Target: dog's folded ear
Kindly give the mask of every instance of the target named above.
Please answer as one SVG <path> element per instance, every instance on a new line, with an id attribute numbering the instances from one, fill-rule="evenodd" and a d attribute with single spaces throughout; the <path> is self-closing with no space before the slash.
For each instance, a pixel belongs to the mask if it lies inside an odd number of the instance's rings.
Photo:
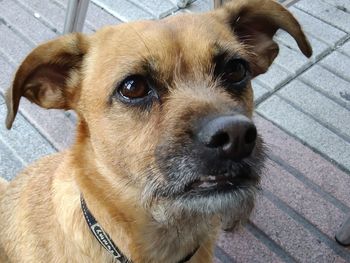
<path id="1" fill-rule="evenodd" d="M 74 109 L 81 83 L 81 69 L 84 56 L 87 52 L 88 48 L 88 41 L 86 36 L 77 33 L 75 34 L 67 35 L 43 44 L 34 49 L 24 60 L 16 72 L 11 88 L 6 92 L 6 102 L 8 111 L 6 121 L 6 127 L 10 129 L 18 110 L 20 99 L 23 96 L 42 107 L 50 109 Z"/>
<path id="2" fill-rule="evenodd" d="M 309 58 L 312 54 L 312 49 L 299 23 L 289 11 L 280 4 L 273 0 L 233 0 L 220 9 L 214 11 L 215 16 L 225 23 L 229 25 L 241 43 L 243 43 L 251 56 L 251 68 L 254 77 L 265 72 L 278 54 L 279 49 L 277 44 L 273 41 L 273 37 L 278 29 L 282 29 L 289 33 L 296 41 L 303 54 Z"/>

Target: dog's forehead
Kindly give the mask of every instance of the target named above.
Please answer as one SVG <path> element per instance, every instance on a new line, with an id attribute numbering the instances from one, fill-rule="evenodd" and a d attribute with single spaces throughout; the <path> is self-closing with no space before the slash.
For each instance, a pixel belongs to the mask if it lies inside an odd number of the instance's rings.
<path id="1" fill-rule="evenodd" d="M 242 48 L 238 41 L 235 38 L 228 26 L 216 20 L 208 14 L 196 15 L 184 14 L 157 21 L 140 21 L 107 28 L 97 33 L 97 47 L 99 55 L 103 54 L 123 60 L 129 59 L 136 60 L 152 58 L 161 61 L 163 65 L 162 67 L 166 67 L 167 59 L 178 59 L 179 57 L 206 64 L 219 45 L 239 53 Z"/>
<path id="2" fill-rule="evenodd" d="M 180 76 L 182 80 L 195 81 L 201 81 L 201 77 L 210 73 L 213 68 L 215 54 L 220 53 L 220 47 L 226 53 L 237 54 L 244 57 L 244 49 L 227 25 L 216 20 L 209 14 L 195 15 L 187 14 L 156 21 L 142 21 L 118 25 L 104 28 L 93 35 L 91 41 L 91 48 L 87 61 L 85 84 L 89 84 L 87 90 L 98 93 L 99 97 L 108 97 L 116 86 L 127 77 L 133 75 L 154 73 L 153 77 L 170 87 L 173 80 Z M 96 90 L 96 83 L 102 88 Z"/>

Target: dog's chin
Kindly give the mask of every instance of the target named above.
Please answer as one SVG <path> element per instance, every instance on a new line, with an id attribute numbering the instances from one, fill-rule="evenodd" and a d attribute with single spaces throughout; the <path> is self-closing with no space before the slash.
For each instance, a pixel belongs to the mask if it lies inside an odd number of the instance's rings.
<path id="1" fill-rule="evenodd" d="M 174 200 L 174 206 L 179 207 L 192 213 L 196 213 L 204 215 L 209 215 L 218 214 L 222 215 L 226 213 L 236 213 L 236 211 L 242 211 L 248 209 L 254 202 L 256 193 L 258 189 L 257 187 L 252 185 L 248 186 L 242 186 L 226 184 L 213 184 L 205 182 L 206 183 L 194 187 L 181 197 Z"/>
<path id="2" fill-rule="evenodd" d="M 254 207 L 255 198 L 258 188 L 256 187 L 248 187 L 243 189 L 241 188 L 231 191 L 226 190 L 224 191 L 206 191 L 200 194 L 197 191 L 195 195 L 186 195 L 175 198 L 154 203 L 152 206 L 151 212 L 154 219 L 159 222 L 169 224 L 193 218 L 209 219 L 215 216 L 225 219 L 229 218 L 233 221 L 240 221 L 248 219 L 249 216 Z"/>
<path id="3" fill-rule="evenodd" d="M 225 173 L 227 174 L 211 175 L 205 175 L 200 177 L 187 185 L 183 194 L 179 199 L 184 205 L 188 206 L 190 210 L 205 214 L 209 214 L 224 213 L 228 210 L 245 209 L 246 203 L 254 202 L 256 191 L 257 193 L 259 182 L 259 177 L 254 177 L 247 174 L 232 175 Z"/>
<path id="4" fill-rule="evenodd" d="M 183 191 L 177 193 L 167 197 L 163 197 L 152 202 L 151 209 L 153 217 L 159 222 L 169 223 L 188 218 L 200 217 L 201 218 L 209 218 L 216 216 L 223 218 L 229 218 L 233 221 L 241 221 L 248 218 L 254 206 L 255 197 L 259 189 L 259 177 L 248 176 L 247 174 L 238 176 L 231 176 L 227 174 L 222 174 L 218 175 L 211 175 L 201 176 L 186 184 Z"/>

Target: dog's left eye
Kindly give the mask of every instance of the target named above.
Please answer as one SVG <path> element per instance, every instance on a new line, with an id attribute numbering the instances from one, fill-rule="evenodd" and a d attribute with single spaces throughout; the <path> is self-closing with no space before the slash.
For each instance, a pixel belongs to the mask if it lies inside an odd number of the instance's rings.
<path id="1" fill-rule="evenodd" d="M 246 77 L 248 72 L 247 67 L 247 65 L 244 60 L 240 59 L 233 59 L 229 61 L 228 61 L 225 66 L 223 71 L 223 78 L 227 81 L 234 84 L 236 83 L 240 83 L 241 81 L 245 80 Z"/>
<path id="2" fill-rule="evenodd" d="M 118 93 L 125 98 L 130 100 L 134 99 L 138 99 L 146 97 L 151 91 L 151 90 L 147 81 L 144 77 L 136 75 L 137 76 L 131 76 L 125 79 L 121 84 L 118 89 Z"/>

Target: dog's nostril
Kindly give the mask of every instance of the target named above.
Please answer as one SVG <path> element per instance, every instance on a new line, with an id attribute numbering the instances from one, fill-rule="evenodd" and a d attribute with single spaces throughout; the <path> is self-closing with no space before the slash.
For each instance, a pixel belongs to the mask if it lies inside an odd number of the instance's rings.
<path id="1" fill-rule="evenodd" d="M 218 132 L 217 134 L 213 135 L 210 141 L 207 146 L 215 148 L 224 146 L 230 142 L 230 138 L 228 134 L 225 132 Z"/>
<path id="2" fill-rule="evenodd" d="M 255 142 L 255 141 L 257 137 L 257 131 L 255 127 L 250 127 L 246 132 L 244 139 L 246 144 L 249 144 Z"/>

